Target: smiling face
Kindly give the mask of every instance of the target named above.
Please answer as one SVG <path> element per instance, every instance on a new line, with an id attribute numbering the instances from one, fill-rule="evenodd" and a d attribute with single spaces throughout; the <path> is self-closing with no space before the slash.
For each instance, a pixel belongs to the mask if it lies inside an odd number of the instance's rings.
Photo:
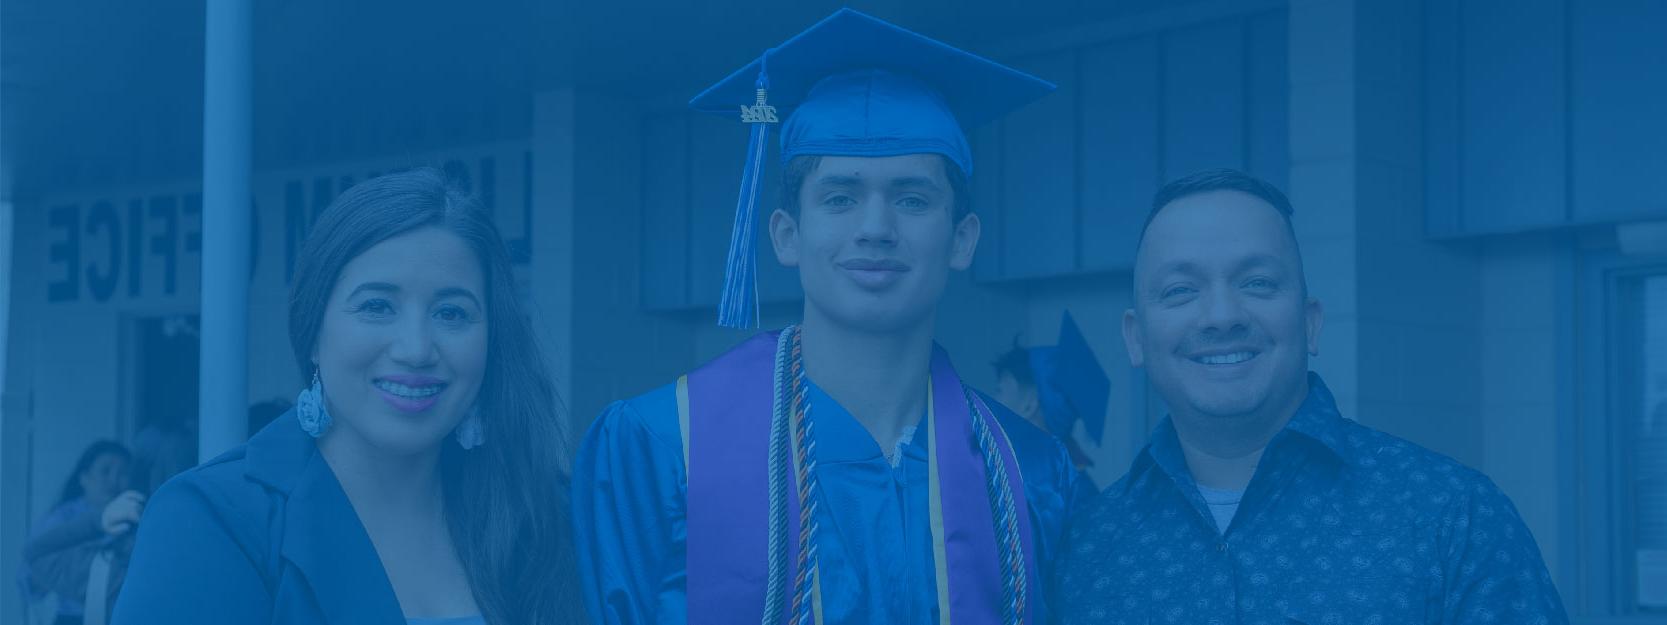
<path id="1" fill-rule="evenodd" d="M 481 263 L 463 240 L 448 231 L 429 226 L 382 241 L 346 263 L 332 290 L 321 323 L 314 356 L 334 425 L 328 436 L 345 436 L 393 454 L 409 454 L 434 450 L 473 407 L 484 376 L 488 348 L 485 279 Z"/>
<path id="2" fill-rule="evenodd" d="M 1281 215 L 1271 205 L 1247 193 L 1223 190 L 1184 196 L 1165 206 L 1150 223 L 1136 258 L 1134 308 L 1124 314 L 1124 333 L 1133 366 L 1145 366 L 1152 383 L 1178 417 L 1284 419 L 1300 404 L 1306 385 L 1307 357 L 1316 352 L 1322 314 L 1319 303 L 1306 295 L 1297 247 Z"/>
<path id="3" fill-rule="evenodd" d="M 895 332 L 929 320 L 943 291 L 950 270 L 963 270 L 971 264 L 980 226 L 974 214 L 954 223 L 954 193 L 945 171 L 945 159 L 932 153 L 885 157 L 822 157 L 800 187 L 797 218 L 780 209 L 772 215 L 771 232 L 779 262 L 798 269 L 806 298 L 807 316 L 817 315 L 841 326 L 873 332 Z"/>

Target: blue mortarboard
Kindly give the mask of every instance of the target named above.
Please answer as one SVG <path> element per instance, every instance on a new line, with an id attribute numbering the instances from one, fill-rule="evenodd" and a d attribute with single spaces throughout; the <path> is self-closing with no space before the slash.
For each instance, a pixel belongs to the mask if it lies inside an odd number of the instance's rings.
<path id="1" fill-rule="evenodd" d="M 743 172 L 719 315 L 720 326 L 749 327 L 756 318 L 756 216 L 767 125 L 784 118 L 780 151 L 783 162 L 800 155 L 879 157 L 926 153 L 942 154 L 969 175 L 972 171 L 971 151 L 963 129 L 987 123 L 1055 89 L 1051 83 L 850 9 L 841 9 L 697 95 L 689 105 L 699 111 L 730 115 L 751 126 L 747 161 Z"/>
<path id="2" fill-rule="evenodd" d="M 1051 347 L 1032 348 L 1029 353 L 1043 415 L 1050 431 L 1060 436 L 1069 436 L 1074 421 L 1081 419 L 1091 438 L 1098 444 L 1103 438 L 1104 420 L 1110 392 L 1110 382 L 1068 311 L 1063 316 L 1058 344 Z"/>

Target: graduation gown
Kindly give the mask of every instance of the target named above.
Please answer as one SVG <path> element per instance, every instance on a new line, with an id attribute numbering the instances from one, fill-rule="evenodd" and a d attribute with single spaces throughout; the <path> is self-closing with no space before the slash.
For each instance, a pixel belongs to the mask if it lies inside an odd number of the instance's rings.
<path id="1" fill-rule="evenodd" d="M 674 383 L 642 395 L 610 405 L 589 429 L 575 466 L 574 519 L 584 593 L 594 623 L 686 623 L 686 476 Z M 938 623 L 935 567 L 928 515 L 928 444 L 923 423 L 902 447 L 895 468 L 865 428 L 810 380 L 807 388 L 810 410 L 815 416 L 821 502 L 817 509 L 823 617 L 826 623 Z M 1064 448 L 1055 439 L 986 397 L 1015 450 L 1022 475 L 1035 548 L 1044 573 L 1028 577 L 1030 598 L 1040 604 L 1049 563 L 1055 560 L 1073 501 L 1093 492 L 1086 479 L 1080 478 Z"/>

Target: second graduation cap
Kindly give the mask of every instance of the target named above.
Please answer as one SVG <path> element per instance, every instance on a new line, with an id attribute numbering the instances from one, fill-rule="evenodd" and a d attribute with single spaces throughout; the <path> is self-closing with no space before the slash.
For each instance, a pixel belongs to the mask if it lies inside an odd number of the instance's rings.
<path id="1" fill-rule="evenodd" d="M 1103 439 L 1104 420 L 1110 392 L 1110 381 L 1070 314 L 1065 312 L 1062 319 L 1059 340 L 1056 346 L 1031 349 L 1030 354 L 1038 397 L 1049 430 L 1062 437 L 1069 437 L 1074 420 L 1081 420 L 1093 441 L 1097 444 Z"/>
<path id="2" fill-rule="evenodd" d="M 756 321 L 756 221 L 764 148 L 770 124 L 781 123 L 781 158 L 783 162 L 802 155 L 880 157 L 928 153 L 943 155 L 970 177 L 974 165 L 964 130 L 993 120 L 1054 90 L 1054 84 L 851 9 L 841 9 L 700 93 L 689 103 L 695 110 L 731 116 L 751 126 L 719 312 L 720 326 L 746 328 Z"/>

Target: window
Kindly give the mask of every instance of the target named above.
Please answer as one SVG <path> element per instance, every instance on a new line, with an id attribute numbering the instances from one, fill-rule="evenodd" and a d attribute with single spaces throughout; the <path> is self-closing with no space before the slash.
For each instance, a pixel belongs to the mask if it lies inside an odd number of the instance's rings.
<path id="1" fill-rule="evenodd" d="M 1572 614 L 1605 620 L 1584 622 L 1667 623 L 1667 265 L 1610 257 L 1595 260 L 1586 274 L 1587 312 L 1581 350 L 1585 355 L 1579 367 L 1581 406 L 1579 417 L 1582 482 L 1580 502 L 1580 590 L 1564 594 Z"/>
<path id="2" fill-rule="evenodd" d="M 1623 495 L 1617 503 L 1623 523 L 1630 526 L 1622 539 L 1629 543 L 1620 555 L 1631 581 L 1624 603 L 1641 612 L 1667 611 L 1667 273 L 1618 280 L 1620 359 L 1625 366 L 1616 371 L 1618 396 L 1610 403 L 1622 413 L 1614 424 L 1620 426 L 1625 445 L 1619 451 L 1626 455 L 1620 485 Z"/>

